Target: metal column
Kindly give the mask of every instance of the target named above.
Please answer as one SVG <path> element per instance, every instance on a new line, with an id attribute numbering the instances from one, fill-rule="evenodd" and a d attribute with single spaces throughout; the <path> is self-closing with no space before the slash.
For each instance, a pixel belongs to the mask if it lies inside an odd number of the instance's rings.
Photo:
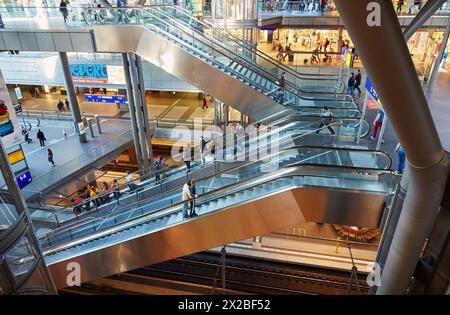
<path id="1" fill-rule="evenodd" d="M 429 79 L 429 85 L 435 84 L 434 83 L 437 78 L 440 67 L 446 47 L 449 38 L 450 30 L 450 21 L 449 19 L 444 36 L 442 40 L 441 47 L 438 56 L 435 61 L 433 69 Z"/>
<path id="2" fill-rule="evenodd" d="M 146 137 L 146 141 L 148 148 L 148 156 L 150 161 L 150 165 L 153 166 L 153 161 L 152 138 L 152 131 L 150 127 L 149 120 L 148 111 L 145 92 L 145 84 L 143 75 L 142 62 L 141 57 L 135 54 L 136 60 L 136 65 L 138 73 L 139 85 L 139 90 L 141 95 L 142 105 L 141 109 L 142 111 L 144 127 Z"/>
<path id="3" fill-rule="evenodd" d="M 40 272 L 43 283 L 49 294 L 58 294 L 50 274 L 45 264 L 39 242 L 34 232 L 32 222 L 23 196 L 16 182 L 15 177 L 8 159 L 8 157 L 5 151 L 2 140 L 0 140 L 0 169 L 12 200 L 19 218 L 21 215 L 25 216 L 25 220 L 19 222 L 27 227 L 22 227 L 26 231 L 21 231 L 17 228 L 13 230 L 14 226 L 10 227 L 12 234 L 17 231 L 17 241 L 20 241 L 21 238 L 26 237 L 31 247 L 36 260 L 40 260 L 37 266 L 33 273 Z M 5 274 L 8 270 L 1 269 L 0 274 Z M 2 239 L 8 241 L 8 237 L 2 237 Z M 3 265 L 5 262 L 0 261 Z M 3 233 L 9 233 L 7 231 Z M 4 258 L 0 258 L 1 261 Z"/>
<path id="4" fill-rule="evenodd" d="M 408 26 L 404 32 L 404 37 L 407 42 L 417 30 L 448 0 L 428 0 L 427 2 L 414 18 Z"/>
<path id="5" fill-rule="evenodd" d="M 135 106 L 133 94 L 132 84 L 130 74 L 130 65 L 126 53 L 122 53 L 122 62 L 124 70 L 126 86 L 128 105 L 130 116 L 131 125 L 136 158 L 139 168 L 142 168 L 143 161 L 142 160 L 142 155 L 139 135 L 139 131 L 137 126 Z"/>
<path id="6" fill-rule="evenodd" d="M 68 58 L 66 52 L 59 52 L 59 57 L 61 64 L 63 72 L 63 76 L 65 84 L 73 118 L 75 131 L 78 136 L 81 143 L 86 143 L 87 141 L 86 134 L 79 129 L 79 124 L 82 120 L 79 106 L 75 92 L 75 90 L 71 74 L 70 69 Z"/>
<path id="7" fill-rule="evenodd" d="M 139 92 L 138 83 L 138 73 L 134 56 L 131 52 L 127 54 L 130 67 L 130 76 L 132 84 L 133 97 L 134 101 L 137 125 L 139 131 L 139 135 L 143 165 L 144 170 L 148 171 L 149 167 L 149 163 L 147 147 L 146 140 L 145 129 L 141 107 L 142 100 L 141 96 Z"/>
<path id="8" fill-rule="evenodd" d="M 404 293 L 409 284 L 425 241 L 430 232 L 437 215 L 444 191 L 447 174 L 447 162 L 424 94 L 419 81 L 406 43 L 391 1 L 385 0 L 361 0 L 357 1 L 335 0 L 339 12 L 352 39 L 358 48 L 362 60 L 368 71 L 380 97 L 383 101 L 383 106 L 405 150 L 409 165 L 409 185 L 402 211 L 386 262 L 377 294 L 399 294 Z M 385 57 L 385 46 L 390 47 L 390 58 Z M 411 132 L 411 122 L 414 122 L 414 129 L 421 132 Z M 385 45 L 378 45 L 381 41 Z"/>

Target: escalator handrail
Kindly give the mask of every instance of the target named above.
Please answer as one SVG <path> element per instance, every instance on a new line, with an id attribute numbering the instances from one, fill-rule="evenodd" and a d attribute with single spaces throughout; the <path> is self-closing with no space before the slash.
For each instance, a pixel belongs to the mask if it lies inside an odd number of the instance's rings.
<path id="1" fill-rule="evenodd" d="M 216 64 L 217 64 L 216 60 L 206 53 L 193 46 L 186 47 L 186 43 L 172 34 L 154 24 L 147 24 L 145 25 L 128 23 L 128 25 L 133 25 L 142 27 L 149 30 L 153 30 L 154 32 L 162 34 L 167 37 L 173 42 L 177 43 L 184 49 L 194 51 L 203 56 L 207 60 Z M 195 31 L 191 29 L 193 33 L 192 34 L 174 25 L 170 24 L 166 21 L 156 16 L 152 13 L 143 9 L 142 11 L 150 15 L 161 23 L 175 29 L 191 38 L 200 42 L 212 51 L 222 55 L 225 54 L 215 48 L 209 43 L 199 40 L 200 38 L 195 36 Z M 285 93 L 288 93 L 302 100 L 310 101 L 314 101 L 314 98 L 308 98 L 300 94 L 295 86 L 291 87 L 298 92 L 295 92 L 284 88 Z M 353 104 L 355 109 L 357 106 L 352 97 L 351 100 L 322 99 L 322 98 L 315 101 L 328 102 L 347 102 Z M 237 77 L 248 82 L 248 78 L 244 76 L 239 72 L 229 67 L 228 66 L 227 71 L 232 72 Z M 237 54 L 225 47 L 219 47 L 228 53 L 236 57 L 240 60 L 242 58 Z M 259 76 L 272 83 L 273 85 L 278 87 L 277 90 L 282 90 L 276 83 L 276 82 L 255 72 Z M 248 67 L 245 64 L 228 56 L 225 56 L 244 67 Z M 267 88 L 257 83 L 251 82 L 253 86 L 258 86 L 262 90 L 267 90 Z M 272 78 L 276 77 L 271 73 L 264 69 L 260 69 Z M 326 95 L 343 95 L 347 93 L 330 93 L 322 92 Z M 313 92 L 303 92 L 301 93 L 314 94 L 320 94 Z M 268 94 L 270 94 L 274 91 L 268 91 L 266 96 L 269 97 Z M 289 107 L 289 105 L 279 103 L 283 106 Z M 292 84 L 287 82 L 287 86 Z M 140 8 L 134 8 L 135 11 Z M 220 62 L 218 65 L 223 66 Z M 245 63 L 249 63 L 249 61 L 245 61 Z M 91 22 L 86 22 L 87 23 L 93 23 Z"/>
<path id="2" fill-rule="evenodd" d="M 215 37 L 210 37 L 203 33 L 178 21 L 164 11 L 153 8 L 151 9 L 158 12 L 164 16 L 169 20 L 191 30 L 195 31 L 196 34 L 205 38 L 209 41 L 213 42 L 214 45 L 222 46 L 230 51 L 230 48 L 219 41 Z M 320 95 L 321 94 L 327 95 L 331 94 L 338 95 L 343 95 L 348 96 L 349 100 L 343 100 L 346 101 L 350 101 L 352 100 L 351 96 L 345 93 L 320 91 L 315 92 L 303 90 L 292 83 L 288 80 L 285 82 L 293 87 L 292 88 L 296 89 L 302 94 L 312 94 L 312 93 Z M 249 64 L 248 68 L 252 67 L 264 72 L 267 74 L 272 76 L 276 78 L 276 75 L 264 67 L 259 64 L 249 60 L 243 56 L 242 56 L 237 53 L 235 53 L 238 57 Z M 303 79 L 303 80 L 326 81 L 337 81 L 337 80 L 325 78 L 314 78 L 312 79 Z M 258 73 L 258 72 L 252 69 L 253 72 Z M 236 62 L 233 58 L 232 60 Z"/>
<path id="3" fill-rule="evenodd" d="M 294 150 L 300 151 L 305 150 L 315 149 L 333 152 L 341 151 L 348 152 L 358 152 L 368 154 L 376 154 L 389 161 L 385 170 L 389 170 L 392 164 L 392 160 L 388 154 L 383 151 L 371 151 L 353 148 L 338 148 L 315 146 L 294 146 L 283 149 L 281 152 L 271 154 L 263 158 L 267 159 Z M 128 208 L 133 208 L 119 214 L 120 215 L 129 211 L 134 211 L 136 207 L 139 207 L 143 204 L 147 205 L 157 200 L 161 200 L 161 197 L 168 195 L 176 191 L 179 191 L 180 187 L 179 187 L 166 191 L 159 195 L 150 197 L 125 206 Z M 252 164 L 256 164 L 262 162 L 262 160 L 258 160 L 243 165 L 239 165 L 215 174 L 213 174 L 197 180 L 198 181 L 203 181 L 228 173 L 234 172 L 239 169 L 244 168 L 251 167 Z M 298 161 L 295 165 L 307 165 L 312 166 L 312 165 L 328 167 L 335 167 L 352 168 L 351 166 L 331 165 L 312 163 L 303 163 L 299 164 Z M 56 229 L 40 237 L 39 239 L 46 239 L 50 236 L 54 237 L 56 234 L 60 234 L 61 230 Z M 98 217 L 89 222 L 83 222 L 83 224 L 90 224 L 105 219 L 105 217 Z M 352 167 L 356 169 L 375 170 L 381 170 L 377 168 L 357 167 Z M 69 229 L 70 231 L 78 226 L 74 226 Z"/>
<path id="4" fill-rule="evenodd" d="M 193 19 L 196 22 L 212 29 L 227 36 L 237 42 L 241 45 L 247 47 L 247 49 L 255 50 L 259 54 L 263 56 L 261 58 L 289 73 L 292 75 L 301 79 L 306 79 L 301 77 L 301 75 L 306 76 L 317 77 L 324 76 L 331 76 L 328 74 L 322 74 L 300 73 L 294 71 L 290 68 L 279 62 L 262 51 L 256 48 L 252 47 L 246 42 L 231 34 L 224 29 L 219 28 L 212 23 L 206 20 L 201 20 L 194 17 L 190 15 L 188 11 L 184 10 L 184 9 L 173 6 L 167 5 L 160 5 L 160 7 L 170 7 Z M 340 79 L 338 77 L 336 74 L 336 81 Z"/>
<path id="5" fill-rule="evenodd" d="M 103 231 L 86 236 L 80 239 L 71 241 L 48 248 L 43 251 L 45 257 L 84 243 L 113 234 L 117 233 L 122 231 L 139 225 L 144 224 L 164 216 L 171 215 L 180 211 L 179 207 L 194 200 L 205 199 L 203 202 L 209 202 L 214 199 L 223 198 L 227 195 L 234 194 L 269 183 L 282 178 L 290 178 L 300 176 L 306 176 L 308 175 L 291 174 L 309 169 L 315 170 L 320 169 L 324 169 L 342 172 L 344 170 L 352 173 L 358 171 L 366 175 L 370 172 L 374 172 L 379 175 L 386 174 L 390 174 L 394 175 L 395 173 L 391 171 L 366 168 L 348 167 L 332 167 L 320 165 L 316 165 L 302 164 L 298 165 L 294 164 L 282 168 L 274 173 L 264 174 L 256 178 L 249 179 L 236 183 L 222 187 L 204 194 L 198 197 L 179 202 L 155 211 L 151 213 L 143 214 L 120 223 Z M 181 221 L 184 222 L 200 217 L 196 217 Z M 208 199 L 210 196 L 219 195 L 218 197 Z M 116 242 L 108 246 L 114 245 L 120 242 Z M 292 184 L 290 189 L 296 185 Z M 239 186 L 244 186 L 243 188 L 239 188 Z M 233 188 L 239 189 L 235 191 Z M 180 222 L 174 223 L 179 224 Z"/>

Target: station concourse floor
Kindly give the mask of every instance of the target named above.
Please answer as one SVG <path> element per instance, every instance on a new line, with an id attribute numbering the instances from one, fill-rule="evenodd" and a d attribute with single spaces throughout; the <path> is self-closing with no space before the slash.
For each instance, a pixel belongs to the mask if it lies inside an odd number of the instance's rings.
<path id="1" fill-rule="evenodd" d="M 73 125 L 71 121 L 59 121 L 42 119 L 40 126 L 36 126 L 36 120 L 30 120 L 32 127 L 30 134 L 33 143 L 23 143 L 22 147 L 33 179 L 32 182 L 22 189 L 25 198 L 32 196 L 57 184 L 65 182 L 70 177 L 81 169 L 96 169 L 95 163 L 106 156 L 110 153 L 125 147 L 131 143 L 132 139 L 132 135 L 129 121 L 113 120 L 101 119 L 102 135 L 98 134 L 97 126 L 94 124 L 94 139 L 90 136 L 89 131 L 86 131 L 88 142 L 83 144 L 79 142 L 78 136 L 75 135 Z M 45 147 L 41 147 L 36 135 L 39 128 L 43 131 L 47 140 Z M 54 157 L 55 167 L 52 167 L 47 156 L 47 147 L 53 151 Z M 63 130 L 66 130 L 67 138 L 63 137 Z M 3 178 L 0 178 L 0 185 L 4 186 Z"/>

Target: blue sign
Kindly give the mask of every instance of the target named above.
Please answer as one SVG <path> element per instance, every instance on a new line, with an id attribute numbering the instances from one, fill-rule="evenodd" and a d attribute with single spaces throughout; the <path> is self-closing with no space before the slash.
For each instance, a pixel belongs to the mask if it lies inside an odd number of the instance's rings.
<path id="1" fill-rule="evenodd" d="M 373 99 L 381 105 L 381 102 L 377 93 L 369 77 L 367 77 L 366 80 L 365 87 L 367 92 L 371 95 Z"/>
<path id="2" fill-rule="evenodd" d="M 27 185 L 32 182 L 32 177 L 30 171 L 26 171 L 26 172 L 22 174 L 17 177 L 16 176 L 16 181 L 20 189 L 21 189 Z"/>
<path id="3" fill-rule="evenodd" d="M 108 77 L 107 70 L 107 66 L 103 64 L 72 64 L 70 68 L 71 75 L 73 76 L 74 82 L 87 83 L 107 83 Z"/>
<path id="4" fill-rule="evenodd" d="M 104 95 L 90 94 L 86 94 L 85 97 L 86 101 L 91 102 L 111 103 L 125 103 L 126 101 L 126 97 L 122 95 Z"/>

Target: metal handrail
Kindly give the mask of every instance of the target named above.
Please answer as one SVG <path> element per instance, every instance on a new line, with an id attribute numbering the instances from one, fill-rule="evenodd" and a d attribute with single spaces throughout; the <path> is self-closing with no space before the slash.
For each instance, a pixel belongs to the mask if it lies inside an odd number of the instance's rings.
<path id="1" fill-rule="evenodd" d="M 231 60 L 247 68 L 252 68 L 252 71 L 256 73 L 263 78 L 267 79 L 268 78 L 257 72 L 261 70 L 265 75 L 277 79 L 277 77 L 273 73 L 257 63 L 250 61 L 231 50 L 221 42 L 217 41 L 214 37 L 209 38 L 202 33 L 193 29 L 192 27 L 187 30 L 183 29 L 183 31 L 189 35 L 189 31 L 193 31 L 192 37 L 198 40 L 203 37 L 209 41 L 225 50 L 230 54 L 232 54 L 240 60 L 232 59 Z M 292 89 L 297 90 L 297 94 L 292 92 L 291 93 L 301 98 L 308 99 L 307 95 L 303 96 L 302 94 L 326 95 L 345 95 L 351 99 L 347 100 L 339 100 L 345 102 L 350 102 L 354 103 L 353 98 L 345 93 L 330 92 L 320 91 L 315 92 L 302 90 L 288 80 L 286 80 L 286 84 L 290 86 Z M 160 10 L 154 9 L 156 11 L 164 16 L 173 23 L 180 24 L 185 28 L 187 28 L 187 26 L 173 19 L 173 17 Z M 167 22 L 154 14 L 149 12 L 149 10 L 145 10 L 145 12 L 152 14 L 154 18 L 167 24 Z M 210 47 L 213 49 L 213 47 L 207 42 L 200 40 L 201 43 Z M 330 79 L 313 79 L 316 81 L 326 81 Z M 172 25 L 180 31 L 180 27 L 176 26 L 173 24 Z M 258 69 L 258 71 L 253 70 L 254 68 Z M 325 101 L 328 99 L 319 99 Z M 313 80 L 311 79 L 303 79 L 306 80 Z M 197 34 L 197 37 L 194 35 Z"/>
<path id="2" fill-rule="evenodd" d="M 240 182 L 231 184 L 204 194 L 196 198 L 191 198 L 163 208 L 150 213 L 140 215 L 134 218 L 129 219 L 117 225 L 95 234 L 84 237 L 78 240 L 55 246 L 49 249 L 44 250 L 44 255 L 48 256 L 60 251 L 112 234 L 117 233 L 122 230 L 128 229 L 154 220 L 164 216 L 171 215 L 180 211 L 179 207 L 192 201 L 200 199 L 206 199 L 202 202 L 208 202 L 232 194 L 236 194 L 242 191 L 260 186 L 282 178 L 289 178 L 293 176 L 306 176 L 292 173 L 299 172 L 309 169 L 315 170 L 324 168 L 328 171 L 342 171 L 343 170 L 354 173 L 355 171 L 359 171 L 365 174 L 369 172 L 375 172 L 378 174 L 390 174 L 395 175 L 395 173 L 390 171 L 383 171 L 366 168 L 348 167 L 326 167 L 319 165 L 295 165 L 297 164 L 284 167 L 276 172 L 269 174 L 264 174 L 255 178 L 248 179 Z M 215 195 L 220 195 L 217 197 L 207 198 Z M 295 187 L 294 182 L 291 186 Z"/>
<path id="3" fill-rule="evenodd" d="M 174 10 L 179 11 L 186 16 L 192 19 L 196 22 L 202 25 L 210 28 L 219 33 L 225 34 L 229 38 L 238 43 L 243 47 L 250 49 L 251 54 L 255 54 L 251 51 L 255 51 L 258 56 L 268 62 L 280 68 L 284 71 L 298 78 L 305 80 L 310 80 L 310 78 L 303 78 L 300 76 L 309 76 L 314 77 L 311 79 L 317 79 L 317 77 L 326 76 L 331 76 L 328 74 L 319 74 L 303 73 L 299 73 L 286 66 L 262 51 L 254 47 L 252 47 L 246 42 L 231 34 L 224 29 L 219 28 L 212 23 L 206 20 L 201 20 L 196 18 L 189 14 L 189 12 L 183 9 L 175 7 L 162 5 L 159 7 L 169 7 Z M 334 80 L 338 81 L 338 75 Z M 332 78 L 327 80 L 333 80 Z M 160 8 L 155 8 L 158 10 Z"/>
<path id="4" fill-rule="evenodd" d="M 156 16 L 152 13 L 146 10 L 141 10 L 163 24 L 164 24 L 170 28 L 174 28 L 178 31 L 185 34 L 189 37 L 200 42 L 201 44 L 215 52 L 223 55 L 224 53 L 217 50 L 214 46 L 207 42 L 201 40 L 202 37 L 195 36 L 196 32 L 192 29 L 192 34 L 174 25 L 170 24 L 166 21 Z M 178 43 L 183 47 L 186 48 L 186 43 L 177 38 L 172 34 L 153 24 L 149 24 L 144 27 L 148 29 L 153 29 L 156 33 L 160 33 L 167 37 L 172 41 Z M 227 57 L 231 60 L 244 67 L 256 67 L 247 60 L 241 61 L 242 57 L 225 47 L 220 47 L 220 49 L 225 50 L 228 54 L 233 56 L 238 59 L 231 59 L 228 55 Z M 294 92 L 285 88 L 283 89 L 280 87 L 279 89 L 300 99 L 311 101 L 315 99 L 313 97 L 309 98 L 301 95 L 298 89 L 287 81 L 287 85 L 290 85 L 292 89 L 296 90 L 298 92 Z M 277 87 L 277 83 L 272 78 L 276 78 L 273 74 L 265 69 L 259 69 L 265 73 L 266 77 L 256 72 L 259 76 Z M 348 102 L 354 105 L 355 109 L 357 106 L 353 98 L 349 101 L 332 99 L 321 98 L 315 100 L 326 102 L 326 101 L 335 102 Z M 206 59 L 210 61 L 214 61 L 208 54 L 203 51 L 198 49 L 195 47 L 189 47 L 189 50 L 194 51 L 201 55 Z M 244 76 L 239 72 L 231 68 L 227 68 L 227 70 L 243 80 L 248 82 L 248 78 Z M 339 93 L 330 93 L 322 92 L 324 93 L 310 92 L 300 92 L 306 94 L 319 94 L 330 95 L 330 97 L 340 95 Z M 266 87 L 250 81 L 254 86 L 258 86 L 262 90 L 266 90 Z M 86 23 L 92 23 L 92 21 L 88 22 L 86 18 Z M 134 8 L 134 10 L 139 10 L 138 8 Z M 342 93 L 342 95 L 346 95 L 346 93 Z M 94 8 L 90 10 L 96 10 Z"/>

